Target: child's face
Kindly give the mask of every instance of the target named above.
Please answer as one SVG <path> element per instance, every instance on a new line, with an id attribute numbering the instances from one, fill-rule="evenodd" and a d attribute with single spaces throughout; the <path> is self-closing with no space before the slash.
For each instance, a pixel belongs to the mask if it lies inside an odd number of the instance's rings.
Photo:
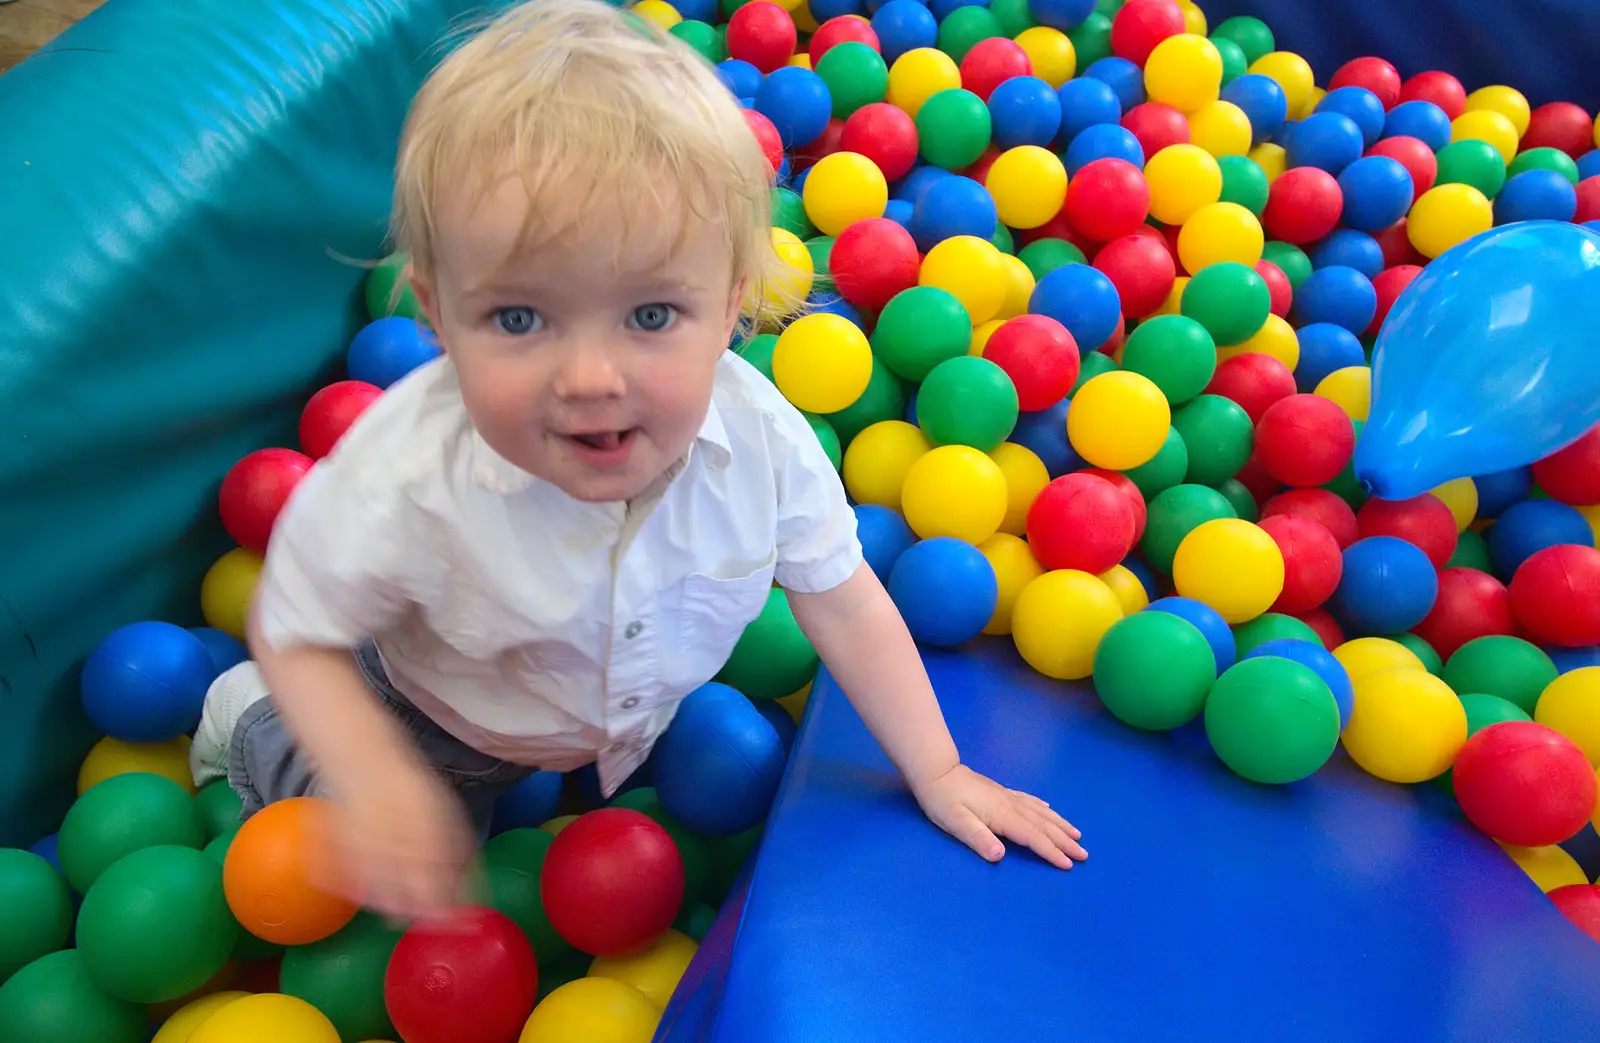
<path id="1" fill-rule="evenodd" d="M 457 369 L 467 412 L 486 443 L 513 464 L 585 502 L 625 501 L 637 495 L 687 451 L 708 412 L 716 365 L 738 317 L 739 296 L 725 239 L 705 221 L 692 221 L 678 250 L 649 243 L 651 260 L 615 262 L 615 215 L 596 215 L 591 235 L 585 229 L 515 256 L 507 265 L 528 206 L 522 182 L 508 179 L 474 207 L 441 208 L 435 272 L 416 280 L 417 294 Z M 679 227 L 663 215 L 634 214 L 636 228 L 662 227 L 664 240 Z"/>

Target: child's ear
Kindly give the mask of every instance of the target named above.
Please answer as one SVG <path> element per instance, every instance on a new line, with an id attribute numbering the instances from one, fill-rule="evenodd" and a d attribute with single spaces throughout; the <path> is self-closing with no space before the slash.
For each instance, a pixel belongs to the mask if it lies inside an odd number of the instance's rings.
<path id="1" fill-rule="evenodd" d="M 741 278 L 735 285 L 731 293 L 725 318 L 724 342 L 730 340 L 739 321 L 748 288 L 748 279 Z"/>
<path id="2" fill-rule="evenodd" d="M 438 310 L 438 303 L 435 285 L 430 277 L 425 276 L 409 265 L 406 270 L 406 275 L 413 294 L 422 310 L 442 350 L 447 350 L 440 334 L 442 327 Z"/>

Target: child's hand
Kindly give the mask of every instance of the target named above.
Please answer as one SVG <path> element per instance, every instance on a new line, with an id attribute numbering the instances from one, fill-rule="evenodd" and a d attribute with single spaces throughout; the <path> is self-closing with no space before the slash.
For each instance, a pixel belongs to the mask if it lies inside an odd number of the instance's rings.
<path id="1" fill-rule="evenodd" d="M 930 820 L 990 861 L 998 861 L 1006 852 L 999 835 L 1029 846 L 1036 854 L 1060 868 L 1070 869 L 1074 860 L 1085 860 L 1088 854 L 1078 842 L 1081 832 L 1049 808 L 1048 804 L 1034 796 L 1008 789 L 960 764 L 920 788 L 915 797 Z"/>

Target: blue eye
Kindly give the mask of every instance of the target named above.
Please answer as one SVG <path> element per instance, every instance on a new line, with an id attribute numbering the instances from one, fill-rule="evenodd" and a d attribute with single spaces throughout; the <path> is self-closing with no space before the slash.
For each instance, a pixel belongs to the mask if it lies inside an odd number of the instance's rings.
<path id="1" fill-rule="evenodd" d="M 654 303 L 641 306 L 635 309 L 630 318 L 630 323 L 637 328 L 647 332 L 659 332 L 669 328 L 677 317 L 678 309 L 672 305 L 663 303 Z"/>
<path id="2" fill-rule="evenodd" d="M 513 335 L 519 335 L 532 332 L 542 326 L 542 319 L 534 309 L 522 306 L 499 309 L 494 316 L 494 322 L 502 332 Z"/>

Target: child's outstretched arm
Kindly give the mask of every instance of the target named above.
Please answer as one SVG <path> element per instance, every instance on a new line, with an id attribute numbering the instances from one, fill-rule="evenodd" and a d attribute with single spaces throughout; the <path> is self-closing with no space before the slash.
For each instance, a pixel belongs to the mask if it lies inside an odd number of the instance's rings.
<path id="1" fill-rule="evenodd" d="M 899 612 L 871 568 L 863 564 L 841 585 L 820 593 L 789 593 L 795 618 L 867 726 L 905 779 L 922 809 L 933 822 L 992 862 L 1003 856 L 1002 836 L 1027 845 L 1048 861 L 1064 869 L 1088 856 L 1078 841 L 1081 833 L 1039 798 L 1003 786 L 963 766 L 914 643 Z"/>

